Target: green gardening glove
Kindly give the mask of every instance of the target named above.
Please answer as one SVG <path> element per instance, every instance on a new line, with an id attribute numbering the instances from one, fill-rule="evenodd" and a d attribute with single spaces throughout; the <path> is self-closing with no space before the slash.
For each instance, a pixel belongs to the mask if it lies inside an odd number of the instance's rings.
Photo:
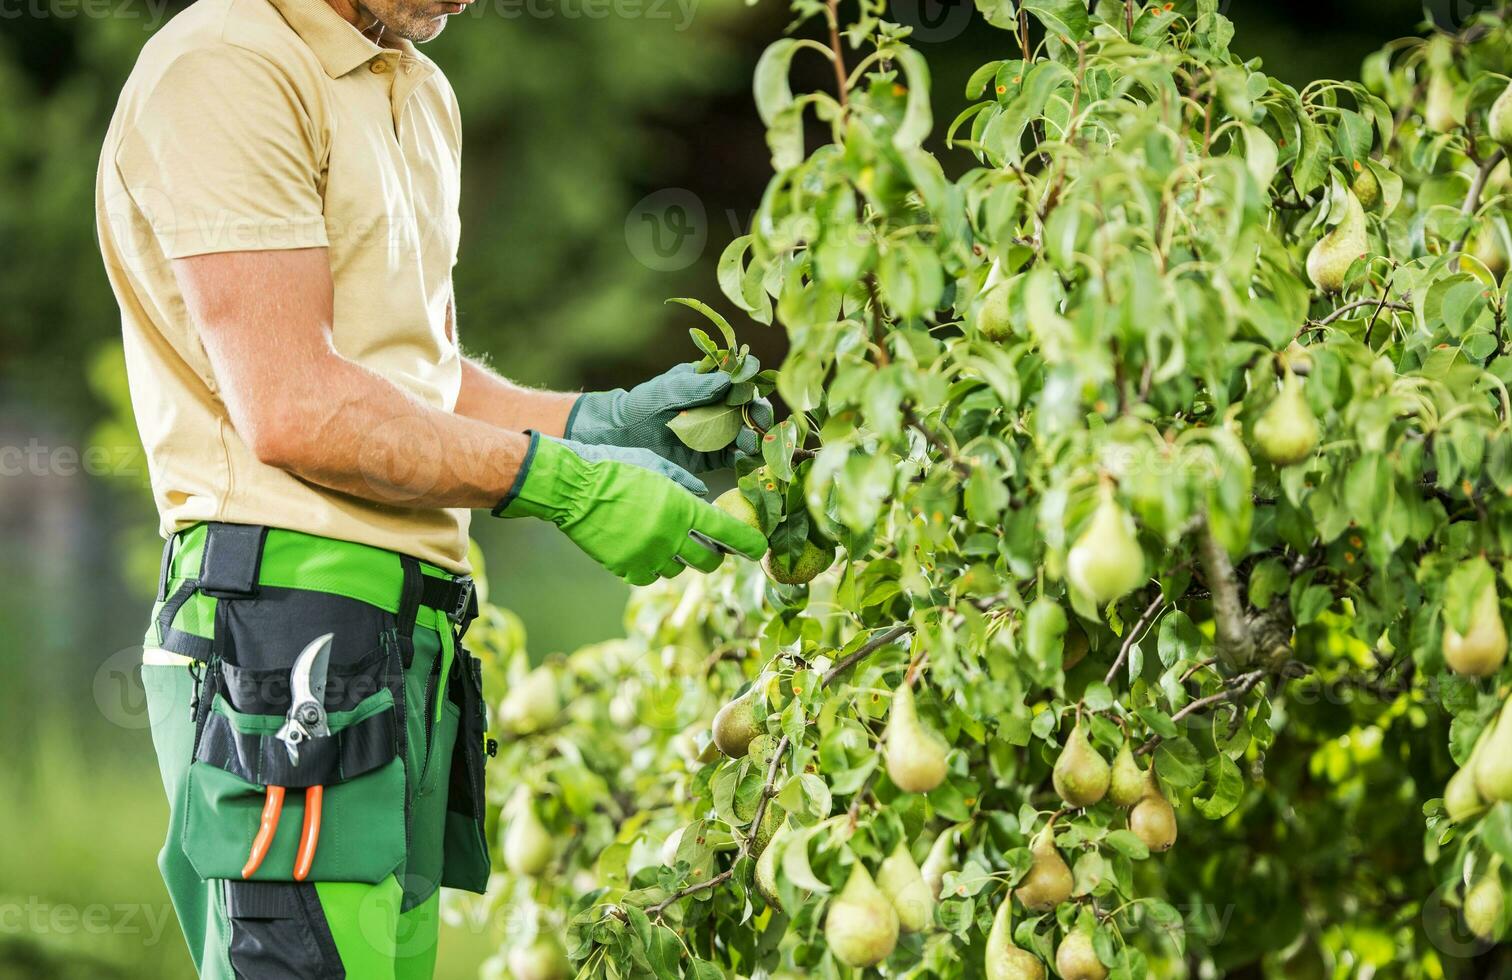
<path id="1" fill-rule="evenodd" d="M 667 425 L 682 410 L 713 404 L 722 404 L 733 384 L 731 377 L 722 371 L 698 373 L 692 364 L 682 364 L 628 391 L 621 389 L 582 395 L 574 405 L 564 433 L 567 438 L 583 443 L 647 449 L 695 474 L 728 468 L 744 456 L 760 455 L 759 437 L 750 426 L 742 427 L 732 445 L 720 450 L 705 453 L 688 448 Z M 751 420 L 764 429 L 772 426 L 773 414 L 769 401 L 757 398 L 747 406 Z"/>
<path id="2" fill-rule="evenodd" d="M 673 578 L 689 566 L 708 573 L 720 566 L 727 552 L 758 560 L 768 545 L 761 532 L 696 497 L 665 476 L 620 460 L 585 461 L 565 444 L 533 433 L 526 461 L 508 496 L 492 511 L 496 517 L 536 517 L 554 523 L 584 552 L 631 585 L 647 585 L 660 577 Z"/>
<path id="3" fill-rule="evenodd" d="M 612 460 L 632 464 L 667 477 L 696 495 L 705 496 L 708 491 L 706 484 L 682 467 L 646 449 L 587 444 L 575 441 L 547 436 L 543 437 L 565 446 L 581 458 L 589 462 Z"/>

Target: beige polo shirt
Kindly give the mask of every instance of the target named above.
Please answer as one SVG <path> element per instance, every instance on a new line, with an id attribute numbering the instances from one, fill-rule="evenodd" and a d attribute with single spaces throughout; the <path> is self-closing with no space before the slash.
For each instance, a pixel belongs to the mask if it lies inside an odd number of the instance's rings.
<path id="1" fill-rule="evenodd" d="M 344 356 L 380 374 L 431 405 L 450 412 L 458 396 L 462 363 L 447 321 L 459 229 L 460 123 L 453 91 L 435 65 L 405 41 L 396 48 L 375 46 L 321 0 L 198 0 L 148 41 L 121 97 L 100 158 L 96 212 L 103 255 L 122 311 L 124 346 L 134 407 L 164 533 L 208 519 L 276 526 L 383 547 L 465 572 L 468 511 L 383 505 L 324 489 L 260 462 L 234 430 L 169 260 L 207 253 L 327 247 L 334 281 L 334 347 Z M 398 472 L 441 451 L 423 424 L 396 422 L 393 427 L 414 445 L 414 458 L 389 461 Z"/>

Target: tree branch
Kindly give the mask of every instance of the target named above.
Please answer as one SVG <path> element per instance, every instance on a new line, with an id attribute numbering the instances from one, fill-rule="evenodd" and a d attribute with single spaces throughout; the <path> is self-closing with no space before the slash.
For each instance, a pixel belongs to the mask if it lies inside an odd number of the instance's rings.
<path id="1" fill-rule="evenodd" d="M 879 649 L 912 632 L 914 628 L 908 624 L 898 624 L 873 637 L 859 648 L 835 664 L 823 677 L 821 683 L 827 687 L 843 673 Z"/>
<path id="2" fill-rule="evenodd" d="M 1225 680 L 1223 689 L 1210 695 L 1194 700 L 1172 715 L 1172 722 L 1179 722 L 1193 715 L 1207 710 L 1224 703 L 1237 702 L 1247 696 L 1267 675 L 1267 671 L 1259 669 L 1242 674 L 1238 674 Z M 1152 736 L 1135 751 L 1136 756 L 1151 753 L 1164 739 L 1158 734 Z"/>
<path id="3" fill-rule="evenodd" d="M 1215 646 L 1219 662 L 1230 670 L 1239 670 L 1249 665 L 1253 655 L 1253 645 L 1239 592 L 1237 576 L 1226 550 L 1212 532 L 1210 520 L 1204 515 L 1199 532 L 1199 551 L 1203 570 L 1211 595 L 1215 627 Z"/>
<path id="4" fill-rule="evenodd" d="M 1309 321 L 1309 326 L 1314 327 L 1327 326 L 1351 312 L 1366 307 L 1377 307 L 1378 312 L 1382 308 L 1408 312 L 1412 310 L 1411 304 L 1394 301 L 1387 301 L 1383 299 L 1363 299 L 1351 302 L 1334 310 L 1323 318 Z"/>
<path id="5" fill-rule="evenodd" d="M 1461 208 L 1461 216 L 1468 217 L 1473 215 L 1479 207 L 1481 196 L 1490 173 L 1505 157 L 1505 150 L 1499 147 L 1481 163 L 1476 172 Z M 1450 247 L 1450 254 L 1462 252 L 1469 234 L 1467 229 Z"/>

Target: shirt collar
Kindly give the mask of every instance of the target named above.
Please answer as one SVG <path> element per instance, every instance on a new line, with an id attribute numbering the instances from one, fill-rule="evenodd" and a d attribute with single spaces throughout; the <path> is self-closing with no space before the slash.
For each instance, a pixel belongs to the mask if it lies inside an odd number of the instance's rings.
<path id="1" fill-rule="evenodd" d="M 377 45 L 344 19 L 323 0 L 270 0 L 286 21 L 313 51 L 331 78 L 337 78 L 345 75 L 376 57 L 397 50 Z M 400 39 L 397 54 L 425 62 L 410 42 Z"/>

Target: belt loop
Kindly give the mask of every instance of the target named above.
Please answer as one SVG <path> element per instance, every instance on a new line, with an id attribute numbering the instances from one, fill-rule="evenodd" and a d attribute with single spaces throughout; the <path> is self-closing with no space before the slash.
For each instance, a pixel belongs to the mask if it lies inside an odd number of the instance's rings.
<path id="1" fill-rule="evenodd" d="M 171 578 L 172 562 L 176 548 L 177 532 L 169 532 L 162 551 L 156 599 L 160 603 L 166 600 L 168 596 L 168 586 Z"/>
<path id="2" fill-rule="evenodd" d="M 405 652 L 404 667 L 409 667 L 414 655 L 413 636 L 423 595 L 424 577 L 418 560 L 401 554 L 402 584 L 397 619 L 397 625 L 401 646 L 401 650 Z"/>

